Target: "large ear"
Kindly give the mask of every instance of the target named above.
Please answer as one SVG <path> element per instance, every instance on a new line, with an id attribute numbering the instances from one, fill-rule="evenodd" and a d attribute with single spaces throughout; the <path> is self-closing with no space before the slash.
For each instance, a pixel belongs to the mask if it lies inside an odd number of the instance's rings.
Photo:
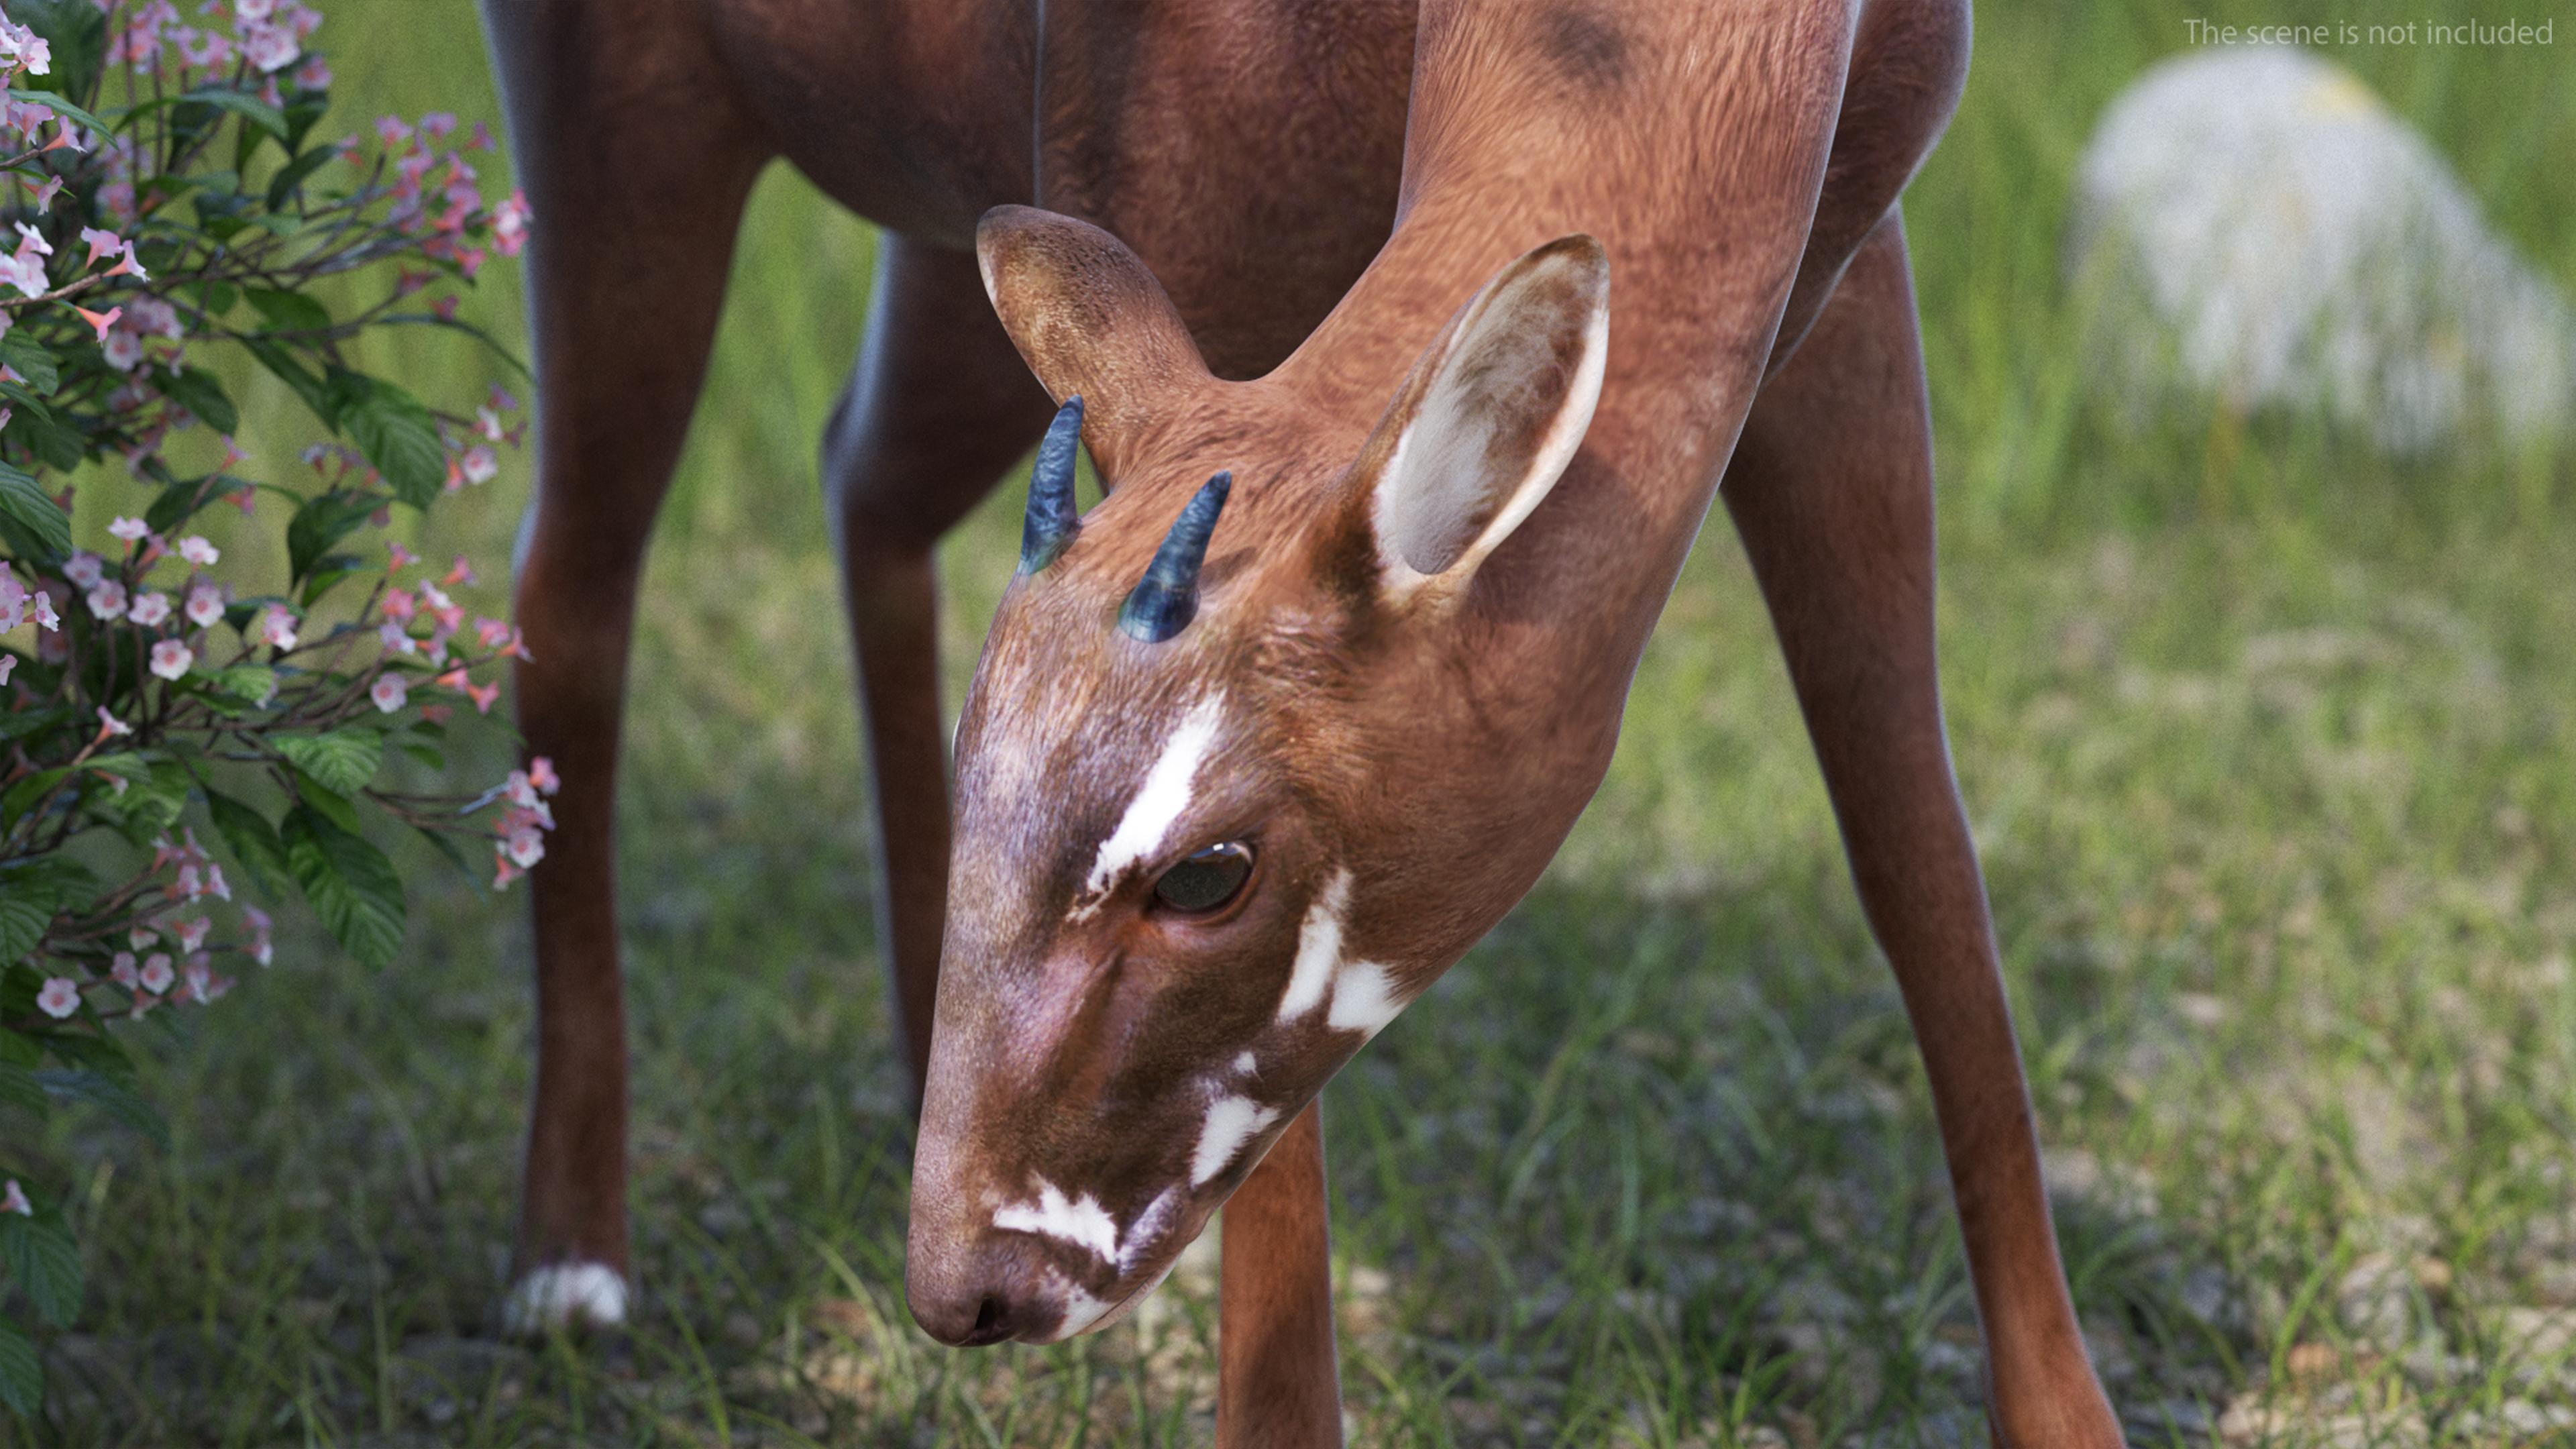
<path id="1" fill-rule="evenodd" d="M 1399 603 L 1430 584 L 1437 595 L 1454 598 L 1479 565 L 1541 501 L 1574 456 L 1593 414 L 1604 374 L 1608 320 L 1608 263 L 1600 243 L 1579 233 L 1543 245 L 1505 267 L 1461 309 L 1423 355 L 1378 424 L 1354 472 L 1369 483 L 1369 515 L 1376 546 L 1380 597 Z"/>
<path id="2" fill-rule="evenodd" d="M 1140 260 L 1110 233 L 1081 221 L 1029 207 L 1001 206 L 985 213 L 977 228 L 978 261 L 985 287 L 1006 330 L 1040 381 L 1058 402 L 1077 395 L 1084 399 L 1084 436 L 1105 481 L 1119 478 L 1130 443 L 1211 375 L 1170 299 Z"/>

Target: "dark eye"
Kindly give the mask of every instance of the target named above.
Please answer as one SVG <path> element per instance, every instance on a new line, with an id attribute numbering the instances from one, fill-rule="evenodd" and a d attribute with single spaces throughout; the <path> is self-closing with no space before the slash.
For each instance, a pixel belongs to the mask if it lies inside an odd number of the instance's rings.
<path id="1" fill-rule="evenodd" d="M 1209 912 L 1227 903 L 1238 893 L 1252 870 L 1252 856 L 1248 848 L 1238 843 L 1219 843 L 1193 853 L 1167 871 L 1155 884 L 1155 896 L 1165 905 L 1182 912 L 1199 913 Z"/>

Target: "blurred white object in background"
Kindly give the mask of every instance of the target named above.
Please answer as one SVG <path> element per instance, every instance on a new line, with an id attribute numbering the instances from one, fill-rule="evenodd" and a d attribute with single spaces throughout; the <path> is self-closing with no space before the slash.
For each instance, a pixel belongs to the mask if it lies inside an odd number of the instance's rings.
<path id="1" fill-rule="evenodd" d="M 2201 50 L 2154 66 L 2108 107 L 2079 164 L 2067 258 L 2080 300 L 2088 306 L 2106 381 L 2131 403 L 2134 417 L 2187 396 L 2243 415 L 2267 407 L 2319 414 L 2363 431 L 2387 452 L 2422 453 L 2484 428 L 2511 445 L 2549 438 L 2565 428 L 2576 402 L 2576 331 L 2566 299 L 2485 224 L 2475 201 L 2431 146 L 2346 70 L 2296 47 Z"/>

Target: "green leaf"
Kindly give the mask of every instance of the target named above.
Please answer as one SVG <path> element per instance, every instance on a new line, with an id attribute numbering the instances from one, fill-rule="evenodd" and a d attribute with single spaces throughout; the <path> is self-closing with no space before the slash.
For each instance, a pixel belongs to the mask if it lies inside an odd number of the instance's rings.
<path id="1" fill-rule="evenodd" d="M 237 431 L 239 420 L 236 408 L 213 373 L 197 368 L 187 368 L 174 377 L 164 372 L 154 374 L 154 381 L 162 393 L 219 433 L 229 435 Z"/>
<path id="2" fill-rule="evenodd" d="M 204 677 L 213 688 L 256 707 L 265 707 L 275 696 L 277 689 L 276 671 L 266 666 L 239 665 L 212 672 Z"/>
<path id="3" fill-rule="evenodd" d="M 318 145 L 281 167 L 271 179 L 266 196 L 266 203 L 274 213 L 283 212 L 305 179 L 321 166 L 336 158 L 336 149 Z"/>
<path id="4" fill-rule="evenodd" d="M 40 1085 L 50 1096 L 97 1106 L 124 1125 L 144 1135 L 165 1151 L 171 1146 L 167 1124 L 160 1114 L 124 1080 L 106 1071 L 93 1069 L 44 1071 L 33 1074 Z M 65 1040 L 95 1040 L 91 1038 L 57 1036 L 49 1042 L 59 1047 Z"/>
<path id="5" fill-rule="evenodd" d="M 59 855 L 44 855 L 0 866 L 0 966 L 11 965 L 34 949 L 57 912 L 85 908 L 98 892 L 97 878 L 78 862 Z"/>
<path id="6" fill-rule="evenodd" d="M 461 874 L 470 879 L 477 879 L 475 871 L 464 855 L 451 833 L 415 826 L 416 830 Z"/>
<path id="7" fill-rule="evenodd" d="M 205 792 L 209 813 L 217 830 L 262 893 L 274 898 L 282 894 L 281 884 L 291 878 L 283 844 L 263 815 L 253 807 L 208 788 Z"/>
<path id="8" fill-rule="evenodd" d="M 301 293 L 271 289 L 245 288 L 242 293 L 272 329 L 285 332 L 326 332 L 334 325 L 328 310 L 320 303 Z"/>
<path id="9" fill-rule="evenodd" d="M 291 577 L 301 580 L 337 542 L 365 522 L 377 506 L 375 499 L 342 490 L 334 490 L 305 501 L 290 522 L 287 533 Z"/>
<path id="10" fill-rule="evenodd" d="M 41 1115 L 45 1114 L 49 1105 L 47 1096 L 30 1068 L 15 1062 L 0 1061 L 0 1103 L 22 1107 Z"/>
<path id="11" fill-rule="evenodd" d="M 231 112 L 284 143 L 287 137 L 287 122 L 280 110 L 242 92 L 225 87 L 208 85 L 196 88 L 175 99 L 205 103 Z"/>
<path id="12" fill-rule="evenodd" d="M 14 329 L 0 339 L 0 363 L 5 363 L 27 379 L 28 386 L 39 395 L 49 397 L 59 389 L 59 373 L 51 350 L 24 330 Z"/>
<path id="13" fill-rule="evenodd" d="M 16 383 L 0 380 L 0 398 L 15 406 L 34 409 L 38 415 L 49 421 L 53 420 L 52 410 L 35 394 L 27 388 Z"/>
<path id="14" fill-rule="evenodd" d="M 130 780 L 127 789 L 94 802 L 95 806 L 121 820 L 126 836 L 139 846 L 176 824 L 194 779 L 185 768 L 169 760 L 151 760 L 140 773 L 121 776 Z"/>
<path id="15" fill-rule="evenodd" d="M 0 1317 L 0 1402 L 25 1419 L 33 1420 L 42 1404 L 43 1377 L 33 1344 L 22 1327 L 8 1317 Z"/>
<path id="16" fill-rule="evenodd" d="M 32 1069 L 42 1061 L 42 1050 L 32 1039 L 18 1032 L 0 1028 L 0 1063 Z"/>
<path id="17" fill-rule="evenodd" d="M 407 923 L 400 878 L 382 852 L 363 838 L 343 829 L 307 804 L 289 811 L 281 833 L 291 871 L 330 933 L 361 963 L 377 970 L 390 963 L 400 947 Z"/>
<path id="18" fill-rule="evenodd" d="M 270 338 L 254 336 L 241 339 L 243 346 L 274 375 L 286 383 L 325 425 L 336 430 L 340 425 L 334 399 L 322 381 L 298 362 L 285 345 Z"/>
<path id="19" fill-rule="evenodd" d="M 47 466 L 60 471 L 69 471 L 78 467 L 85 457 L 88 444 L 81 434 L 33 410 L 19 410 L 9 420 L 3 435 L 27 448 L 32 455 Z"/>
<path id="20" fill-rule="evenodd" d="M 0 510 L 29 530 L 45 548 L 58 555 L 71 552 L 69 520 L 54 500 L 47 496 L 30 475 L 14 467 L 0 463 Z"/>
<path id="21" fill-rule="evenodd" d="M 0 795 L 0 823 L 14 822 L 45 800 L 71 771 L 66 767 L 37 772 L 24 778 Z"/>
<path id="22" fill-rule="evenodd" d="M 430 745 L 417 741 L 404 741 L 399 744 L 403 752 L 432 771 L 444 771 L 448 765 L 443 752 Z"/>
<path id="23" fill-rule="evenodd" d="M 348 798 L 329 789 L 289 764 L 286 771 L 294 783 L 297 798 L 351 834 L 362 834 L 363 826 L 355 806 Z"/>
<path id="24" fill-rule="evenodd" d="M 0 1214 L 0 1262 L 5 1262 L 37 1312 L 58 1327 L 69 1327 L 77 1315 L 84 1283 L 78 1251 L 71 1236 L 51 1211 L 35 1217 L 9 1212 Z"/>
<path id="25" fill-rule="evenodd" d="M 0 715 L 0 743 L 37 735 L 72 717 L 68 706 Z M 16 676 L 23 680 L 25 675 Z"/>
<path id="26" fill-rule="evenodd" d="M 342 396 L 341 420 L 353 442 L 393 489 L 399 500 L 424 509 L 440 494 L 446 480 L 446 459 L 431 413 L 414 396 L 392 384 L 334 368 L 329 380 L 334 392 Z"/>
<path id="27" fill-rule="evenodd" d="M 298 596 L 301 604 L 308 611 L 338 583 L 355 574 L 372 571 L 374 565 L 353 555 L 332 552 L 316 561 Z"/>
<path id="28" fill-rule="evenodd" d="M 65 116 L 99 133 L 103 134 L 113 129 L 92 113 L 76 105 L 57 93 L 10 87 L 8 91 L 10 98 L 44 104 L 61 116 Z"/>
<path id="29" fill-rule="evenodd" d="M 313 736 L 272 736 L 268 742 L 309 777 L 337 795 L 354 796 L 373 780 L 382 761 L 383 737 L 377 732 L 359 729 L 344 729 Z"/>

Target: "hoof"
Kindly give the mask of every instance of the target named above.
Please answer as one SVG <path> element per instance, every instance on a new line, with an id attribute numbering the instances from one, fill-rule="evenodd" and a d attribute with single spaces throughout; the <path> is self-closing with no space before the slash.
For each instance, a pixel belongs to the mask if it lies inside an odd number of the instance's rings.
<path id="1" fill-rule="evenodd" d="M 602 1264 L 567 1260 L 539 1267 L 514 1284 L 503 1304 L 503 1328 L 515 1337 L 540 1337 L 552 1332 L 577 1329 L 622 1327 L 626 1317 L 627 1285 L 619 1272 Z"/>

